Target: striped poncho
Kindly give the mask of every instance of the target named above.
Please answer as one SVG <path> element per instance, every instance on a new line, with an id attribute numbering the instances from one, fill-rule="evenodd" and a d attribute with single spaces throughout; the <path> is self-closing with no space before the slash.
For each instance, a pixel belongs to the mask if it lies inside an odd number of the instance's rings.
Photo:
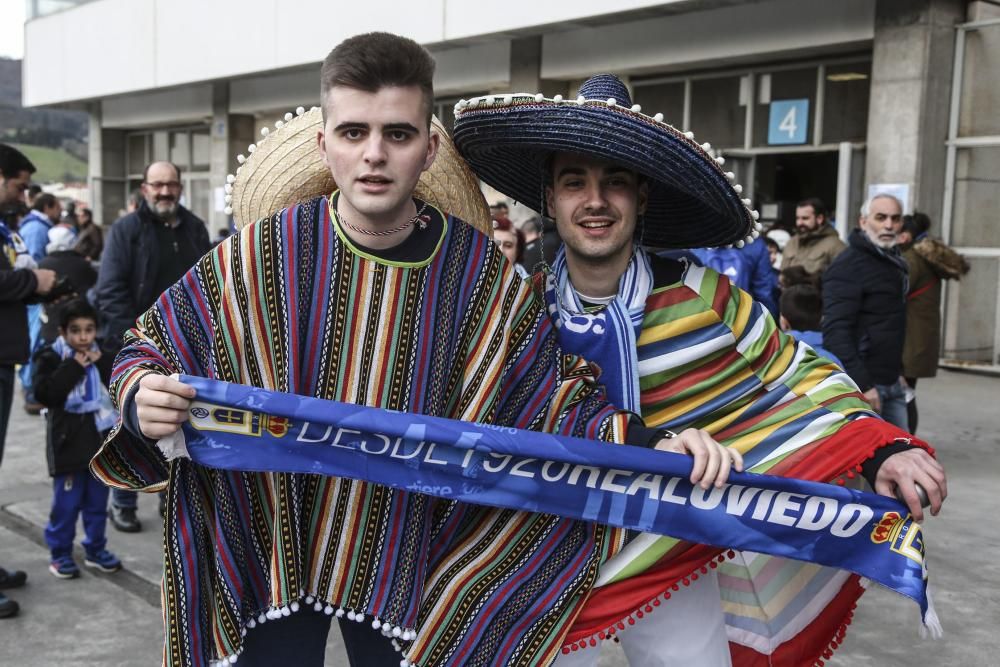
<path id="1" fill-rule="evenodd" d="M 203 468 L 183 458 L 166 463 L 155 447 L 118 427 L 93 462 L 94 473 L 112 486 L 151 491 L 167 488 L 163 598 L 165 621 L 165 664 L 201 666 L 239 653 L 244 629 L 307 603 L 354 612 L 347 615 L 371 623 L 373 618 L 406 631 L 406 658 L 419 665 L 545 664 L 555 656 L 603 561 L 622 545 L 620 530 L 543 515 L 466 505 L 353 480 L 312 475 L 237 473 Z M 116 363 L 111 390 L 118 404 L 127 403 L 145 372 L 185 373 L 303 395 L 424 414 L 621 441 L 628 416 L 609 407 L 592 383 L 586 364 L 560 353 L 554 332 L 539 303 L 488 238 L 462 222 L 435 211 L 443 231 L 436 251 L 426 261 L 410 264 L 378 260 L 354 246 L 331 219 L 329 201 L 320 197 L 252 224 L 207 254 L 138 321 Z"/>
<path id="2" fill-rule="evenodd" d="M 852 380 L 838 367 L 778 330 L 764 308 L 713 270 L 695 266 L 676 271 L 666 260 L 651 256 L 657 280 L 646 301 L 637 348 L 641 411 L 646 424 L 678 432 L 686 428 L 703 428 L 723 444 L 739 448 L 749 471 L 820 481 L 833 481 L 845 474 L 852 479 L 876 448 L 908 435 L 874 417 Z M 856 576 L 830 568 L 758 554 L 728 552 L 653 534 L 640 534 L 602 567 L 596 587 L 569 635 L 563 650 L 584 649 L 669 603 L 671 592 L 717 567 L 734 665 L 808 665 L 829 655 L 841 640 L 854 603 L 863 591 Z"/>

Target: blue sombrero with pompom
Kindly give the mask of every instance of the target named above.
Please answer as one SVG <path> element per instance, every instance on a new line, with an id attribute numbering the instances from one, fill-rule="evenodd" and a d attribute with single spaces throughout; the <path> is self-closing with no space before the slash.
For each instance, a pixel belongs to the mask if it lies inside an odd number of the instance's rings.
<path id="1" fill-rule="evenodd" d="M 458 102 L 455 107 L 454 143 L 475 172 L 486 183 L 520 203 L 538 209 L 544 200 L 546 158 L 557 152 L 578 153 L 606 160 L 630 168 L 648 178 L 649 198 L 642 234 L 643 243 L 654 247 L 679 248 L 742 246 L 759 236 L 758 216 L 749 199 L 741 199 L 742 189 L 732 172 L 724 171 L 724 159 L 714 155 L 709 144 L 696 144 L 692 132 L 683 132 L 664 122 L 662 114 L 644 115 L 638 105 L 633 105 L 627 87 L 615 76 L 604 74 L 587 79 L 575 100 L 524 93 L 489 95 Z"/>

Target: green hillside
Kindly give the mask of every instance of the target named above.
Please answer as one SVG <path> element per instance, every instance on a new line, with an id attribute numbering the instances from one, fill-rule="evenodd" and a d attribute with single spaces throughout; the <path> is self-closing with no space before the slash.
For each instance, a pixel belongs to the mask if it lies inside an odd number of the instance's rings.
<path id="1" fill-rule="evenodd" d="M 11 144 L 26 155 L 37 168 L 37 172 L 33 175 L 33 182 L 41 183 L 64 182 L 86 182 L 88 167 L 86 163 L 65 151 L 45 147 L 22 144 Z"/>

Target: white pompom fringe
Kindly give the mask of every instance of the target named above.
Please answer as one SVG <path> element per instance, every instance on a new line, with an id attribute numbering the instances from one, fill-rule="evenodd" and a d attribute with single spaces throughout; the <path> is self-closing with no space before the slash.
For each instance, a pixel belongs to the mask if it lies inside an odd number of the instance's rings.
<path id="1" fill-rule="evenodd" d="M 928 586 L 926 591 L 927 605 L 927 610 L 924 616 L 922 625 L 919 630 L 919 634 L 922 639 L 929 639 L 937 640 L 943 638 L 943 628 L 940 621 L 933 604 L 930 587 Z"/>

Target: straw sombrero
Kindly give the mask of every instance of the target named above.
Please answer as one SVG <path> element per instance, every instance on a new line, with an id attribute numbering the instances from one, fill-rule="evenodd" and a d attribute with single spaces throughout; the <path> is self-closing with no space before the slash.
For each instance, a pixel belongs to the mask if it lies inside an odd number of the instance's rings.
<path id="1" fill-rule="evenodd" d="M 241 165 L 235 175 L 229 175 L 225 186 L 227 206 L 225 212 L 233 215 L 238 229 L 296 203 L 333 192 L 337 187 L 327 167 L 323 164 L 317 148 L 316 137 L 323 126 L 321 108 L 315 107 L 308 111 L 299 106 L 295 115 L 288 113 L 276 125 L 275 130 L 263 129 L 261 141 L 248 147 L 249 158 L 240 154 L 237 159 Z M 487 234 L 491 234 L 489 210 L 479 188 L 478 181 L 456 149 L 443 125 L 434 117 L 430 131 L 440 134 L 440 147 L 431 168 L 421 174 L 414 195 L 459 218 Z"/>
<path id="2" fill-rule="evenodd" d="M 627 87 L 615 76 L 604 74 L 587 79 L 575 100 L 527 93 L 490 95 L 460 101 L 455 107 L 454 144 L 482 181 L 519 202 L 535 209 L 543 201 L 546 159 L 555 152 L 580 153 L 621 164 L 647 177 L 649 184 L 649 202 L 643 219 L 642 242 L 647 245 L 666 248 L 690 248 L 734 245 L 740 247 L 760 234 L 757 212 L 751 209 L 751 200 L 741 198 L 742 187 L 735 183 L 735 174 L 723 170 L 724 158 L 713 155 L 710 144 L 697 144 L 692 132 L 683 132 L 663 122 L 663 115 L 645 116 L 638 105 L 633 105 Z"/>

